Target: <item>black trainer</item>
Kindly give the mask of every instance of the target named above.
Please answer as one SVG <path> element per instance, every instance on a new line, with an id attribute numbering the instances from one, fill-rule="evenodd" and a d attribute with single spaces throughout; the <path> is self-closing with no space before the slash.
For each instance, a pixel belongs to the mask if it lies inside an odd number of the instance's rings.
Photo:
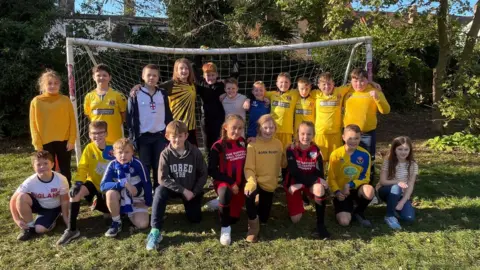
<path id="1" fill-rule="evenodd" d="M 36 234 L 35 228 L 28 228 L 30 229 L 25 229 L 17 236 L 17 240 L 22 241 L 26 241 L 34 237 Z"/>

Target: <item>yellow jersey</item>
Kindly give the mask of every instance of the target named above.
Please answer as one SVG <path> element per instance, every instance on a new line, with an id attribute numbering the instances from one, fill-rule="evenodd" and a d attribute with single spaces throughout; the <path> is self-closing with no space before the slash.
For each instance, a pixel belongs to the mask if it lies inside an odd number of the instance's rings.
<path id="1" fill-rule="evenodd" d="M 171 110 L 172 111 L 173 119 L 178 120 L 183 122 L 188 125 L 188 130 L 195 130 L 196 128 L 195 110 L 196 106 L 196 89 L 194 84 L 173 83 L 173 87 L 172 87 L 168 97 Z"/>
<path id="2" fill-rule="evenodd" d="M 126 110 L 126 98 L 121 93 L 109 88 L 105 95 L 98 95 L 94 89 L 85 96 L 84 109 L 84 113 L 91 121 L 100 120 L 106 121 L 108 125 L 108 133 L 106 139 L 106 141 L 114 143 L 117 140 L 123 137 L 123 122 L 122 115 Z"/>
<path id="3" fill-rule="evenodd" d="M 351 124 L 355 124 L 359 126 L 362 132 L 368 132 L 376 129 L 377 125 L 377 110 L 383 114 L 388 114 L 390 111 L 390 106 L 383 93 L 369 84 L 364 91 L 358 91 L 350 90 L 345 97 L 345 107 L 344 126 Z M 377 91 L 378 98 L 377 100 L 370 96 L 370 91 Z"/>
<path id="4" fill-rule="evenodd" d="M 276 133 L 282 133 L 293 134 L 294 111 L 297 101 L 300 96 L 297 90 L 293 89 L 283 93 L 279 91 L 268 91 L 265 96 L 270 99 L 271 109 L 271 114 L 277 126 Z"/>
<path id="5" fill-rule="evenodd" d="M 329 159 L 328 176 L 328 184 L 332 192 L 335 193 L 336 191 L 343 190 L 344 186 L 348 183 L 351 189 L 355 189 L 364 184 L 368 184 L 370 180 L 370 154 L 366 150 L 359 146 L 350 156 L 346 151 L 345 146 L 341 146 L 332 152 Z"/>
<path id="6" fill-rule="evenodd" d="M 301 97 L 302 96 L 299 97 L 295 107 L 294 126 L 294 130 L 295 136 L 298 131 L 299 124 L 303 121 L 309 121 L 313 123 L 315 123 L 315 99 L 310 95 L 305 98 Z"/>
<path id="7" fill-rule="evenodd" d="M 78 165 L 76 177 L 76 181 L 80 181 L 84 183 L 87 181 L 90 181 L 94 184 L 98 191 L 100 191 L 100 183 L 106 169 L 108 165 L 111 160 L 115 159 L 113 152 L 113 148 L 111 145 L 107 145 L 103 150 L 99 149 L 95 143 L 91 142 L 85 148 L 82 153 L 82 155 Z"/>
<path id="8" fill-rule="evenodd" d="M 341 132 L 342 122 L 342 106 L 345 95 L 349 92 L 350 88 L 349 86 L 342 86 L 334 89 L 332 94 L 328 95 L 324 94 L 321 90 L 313 90 L 310 94 L 315 100 L 315 130 L 316 134 L 336 134 Z"/>

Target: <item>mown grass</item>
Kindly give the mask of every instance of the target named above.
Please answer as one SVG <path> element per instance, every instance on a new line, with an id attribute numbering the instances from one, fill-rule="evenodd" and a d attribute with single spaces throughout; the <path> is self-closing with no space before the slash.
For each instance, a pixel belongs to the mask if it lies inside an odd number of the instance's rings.
<path id="1" fill-rule="evenodd" d="M 393 232 L 382 222 L 386 206 L 380 205 L 369 208 L 366 213 L 374 223 L 374 229 L 364 229 L 354 222 L 350 227 L 342 228 L 335 224 L 332 206 L 327 207 L 327 225 L 334 238 L 329 241 L 319 241 L 311 237 L 315 216 L 314 209 L 310 206 L 300 224 L 293 225 L 288 219 L 283 191 L 277 190 L 271 221 L 261 228 L 261 241 L 256 244 L 248 244 L 243 241 L 246 231 L 246 217 L 244 213 L 241 221 L 232 227 L 233 244 L 227 248 L 219 245 L 219 226 L 216 213 L 205 212 L 203 222 L 198 225 L 188 224 L 182 212 L 183 208 L 178 200 L 168 206 L 164 238 L 159 252 L 146 252 L 145 247 L 146 231 L 130 231 L 126 227 L 118 239 L 107 239 L 103 235 L 107 227 L 101 214 L 89 211 L 86 205 L 82 206 L 78 225 L 82 233 L 81 238 L 64 247 L 56 247 L 55 243 L 65 228 L 61 221 L 53 232 L 25 243 L 15 240 L 19 231 L 11 220 L 8 208 L 10 196 L 21 182 L 32 173 L 28 157 L 29 145 L 9 146 L 5 143 L 6 150 L 0 154 L 1 173 L 0 190 L 0 218 L 3 224 L 0 228 L 0 268 L 28 268 L 45 269 L 49 268 L 74 269 L 174 269 L 327 269 L 462 269 L 477 268 L 480 260 L 480 203 L 478 186 L 480 182 L 480 157 L 476 155 L 456 153 L 436 153 L 420 147 L 416 147 L 416 155 L 421 171 L 414 195 L 414 199 L 417 210 L 417 221 L 399 232 Z M 380 152 L 385 151 L 388 146 L 384 143 L 379 143 Z M 206 193 L 206 200 L 214 197 L 213 190 Z M 416 141 L 416 145 L 421 145 L 421 141 Z"/>

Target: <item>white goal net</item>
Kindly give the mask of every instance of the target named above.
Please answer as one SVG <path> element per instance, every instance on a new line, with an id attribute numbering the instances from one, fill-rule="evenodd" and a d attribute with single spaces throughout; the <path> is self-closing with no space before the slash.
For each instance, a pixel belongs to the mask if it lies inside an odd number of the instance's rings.
<path id="1" fill-rule="evenodd" d="M 248 96 L 255 81 L 264 81 L 267 90 L 275 90 L 276 76 L 281 72 L 289 72 L 292 78 L 292 88 L 296 87 L 295 80 L 300 77 L 307 77 L 316 86 L 318 74 L 329 71 L 333 75 L 336 86 L 346 83 L 349 71 L 356 67 L 365 68 L 368 72 L 371 80 L 372 60 L 372 37 L 360 37 L 346 39 L 273 46 L 217 49 L 216 48 L 202 49 L 174 48 L 158 47 L 82 39 L 67 38 L 67 59 L 69 79 L 69 92 L 76 112 L 79 134 L 75 149 L 78 163 L 83 146 L 88 143 L 88 121 L 83 112 L 83 104 L 85 95 L 96 87 L 91 71 L 94 65 L 101 63 L 107 64 L 110 68 L 112 75 L 111 87 L 127 96 L 132 86 L 141 83 L 141 72 L 144 65 L 155 64 L 160 67 L 160 82 L 172 79 L 173 65 L 176 59 L 184 57 L 189 59 L 194 66 L 195 72 L 201 72 L 201 64 L 212 61 L 217 65 L 219 77 L 225 79 L 235 73 L 238 74 L 239 92 Z M 198 131 L 201 112 L 201 100 L 197 98 L 196 115 Z M 199 143 L 201 146 L 203 141 L 199 133 Z"/>

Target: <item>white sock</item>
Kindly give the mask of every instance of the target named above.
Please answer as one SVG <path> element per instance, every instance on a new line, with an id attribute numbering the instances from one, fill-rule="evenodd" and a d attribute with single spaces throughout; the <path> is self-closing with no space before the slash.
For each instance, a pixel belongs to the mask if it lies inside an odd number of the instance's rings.
<path id="1" fill-rule="evenodd" d="M 34 228 L 35 226 L 35 221 L 32 221 L 26 224 L 29 228 Z"/>
<path id="2" fill-rule="evenodd" d="M 116 216 L 112 216 L 112 220 L 115 222 L 121 222 L 121 220 L 120 215 Z"/>

